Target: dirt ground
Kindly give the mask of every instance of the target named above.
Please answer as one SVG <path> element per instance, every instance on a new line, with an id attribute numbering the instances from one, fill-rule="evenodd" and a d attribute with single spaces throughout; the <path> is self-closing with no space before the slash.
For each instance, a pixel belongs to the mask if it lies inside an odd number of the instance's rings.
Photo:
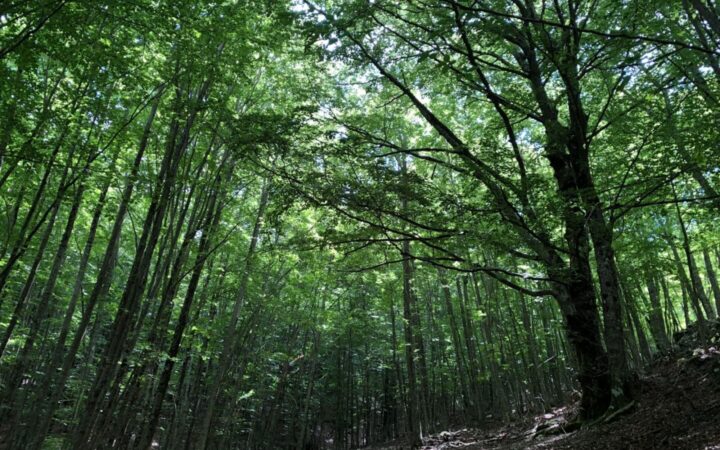
<path id="1" fill-rule="evenodd" d="M 558 408 L 541 415 L 491 430 L 467 429 L 448 431 L 426 437 L 423 450 L 444 450 L 448 449 L 483 450 L 549 449 L 558 450 L 650 450 L 661 449 L 684 450 L 720 450 L 720 325 L 716 325 L 714 336 L 701 343 L 694 328 L 678 337 L 678 349 L 672 354 L 659 358 L 641 375 L 638 394 L 632 407 L 609 422 L 567 433 L 560 431 L 575 414 L 573 406 Z M 397 443 L 384 449 L 406 448 Z"/>

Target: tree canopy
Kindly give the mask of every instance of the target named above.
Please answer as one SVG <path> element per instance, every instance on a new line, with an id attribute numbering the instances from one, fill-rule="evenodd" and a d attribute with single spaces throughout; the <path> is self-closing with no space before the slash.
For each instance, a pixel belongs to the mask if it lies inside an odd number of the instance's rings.
<path id="1" fill-rule="evenodd" d="M 718 213 L 720 206 L 720 11 L 715 1 L 589 0 L 134 0 L 5 2 L 0 11 L 0 448 L 346 449 L 405 437 L 415 447 L 423 434 L 455 426 L 510 420 L 579 398 L 578 425 L 606 417 L 634 400 L 636 377 L 655 356 L 671 349 L 677 332 L 696 322 L 702 335 L 720 311 Z"/>

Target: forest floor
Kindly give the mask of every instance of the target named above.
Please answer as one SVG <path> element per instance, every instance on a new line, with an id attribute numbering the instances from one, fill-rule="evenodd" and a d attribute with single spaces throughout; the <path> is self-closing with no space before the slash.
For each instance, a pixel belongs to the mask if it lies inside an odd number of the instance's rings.
<path id="1" fill-rule="evenodd" d="M 556 408 L 543 414 L 493 429 L 464 429 L 444 432 L 426 437 L 423 450 L 441 450 L 461 448 L 465 450 L 543 450 L 547 449 L 568 450 L 637 450 L 654 449 L 691 450 L 720 450 L 720 323 L 715 323 L 708 344 L 702 345 L 695 326 L 676 336 L 677 348 L 670 354 L 657 358 L 640 376 L 638 395 L 631 409 L 608 422 L 566 433 L 561 428 L 573 419 L 577 405 Z M 375 448 L 385 450 L 406 448 L 400 442 L 393 445 Z"/>

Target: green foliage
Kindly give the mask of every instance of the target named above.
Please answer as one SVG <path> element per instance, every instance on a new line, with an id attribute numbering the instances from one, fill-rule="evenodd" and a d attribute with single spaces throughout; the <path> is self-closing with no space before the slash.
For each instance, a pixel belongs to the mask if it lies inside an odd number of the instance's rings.
<path id="1" fill-rule="evenodd" d="M 594 301 L 603 322 L 593 324 L 599 337 L 609 318 L 596 251 L 600 242 L 588 234 L 595 210 L 602 211 L 622 291 L 622 330 L 631 369 L 638 369 L 690 321 L 713 317 L 720 304 L 718 247 L 720 88 L 718 15 L 691 2 L 615 1 L 542 2 L 396 1 L 145 0 L 89 2 L 42 0 L 0 6 L 0 352 L 0 411 L 2 442 L 15 449 L 159 445 L 168 448 L 350 448 L 459 423 L 478 423 L 490 414 L 507 419 L 567 401 L 583 374 L 567 319 L 573 314 L 558 291 L 570 282 L 577 250 L 569 236 L 569 210 L 581 216 Z M 587 184 L 567 195 L 557 159 L 572 167 L 576 188 L 580 166 L 587 165 Z M 597 201 L 587 201 L 588 185 L 597 193 Z"/>

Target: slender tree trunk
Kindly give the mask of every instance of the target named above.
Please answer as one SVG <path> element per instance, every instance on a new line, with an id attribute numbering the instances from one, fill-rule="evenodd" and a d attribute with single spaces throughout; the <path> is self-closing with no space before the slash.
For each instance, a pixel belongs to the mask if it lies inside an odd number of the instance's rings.
<path id="1" fill-rule="evenodd" d="M 666 239 L 671 250 L 682 289 L 684 293 L 683 298 L 689 297 L 693 310 L 700 325 L 702 328 L 706 319 L 702 309 L 701 303 L 687 276 L 681 259 L 679 253 L 671 236 L 667 234 Z M 684 309 L 686 326 L 690 325 L 690 318 L 688 313 L 688 309 L 685 305 Z"/>
<path id="2" fill-rule="evenodd" d="M 470 396 L 468 387 L 467 376 L 467 372 L 464 355 L 462 350 L 458 326 L 452 303 L 452 298 L 448 281 L 443 269 L 438 269 L 439 279 L 441 286 L 442 294 L 444 299 L 446 312 L 448 316 L 449 320 L 451 334 L 456 361 L 456 365 L 458 374 L 458 380 L 460 384 L 464 409 L 468 411 L 472 411 L 473 400 Z"/>
<path id="3" fill-rule="evenodd" d="M 27 243 L 37 229 L 42 226 L 42 222 L 38 221 L 34 231 L 32 225 L 37 211 L 41 206 L 44 193 L 55 165 L 55 161 L 64 141 L 65 133 L 59 139 L 51 155 L 32 201 L 29 209 L 18 231 L 18 236 L 15 240 L 13 246 L 10 251 L 6 262 L 0 273 L 0 294 L 3 293 L 6 284 L 15 265 L 27 249 Z M 54 202 L 49 209 L 51 217 L 54 217 L 53 211 L 57 211 L 57 206 Z M 3 308 L 2 296 L 0 295 L 0 308 Z"/>
<path id="4" fill-rule="evenodd" d="M 48 278 L 38 299 L 37 304 L 31 315 L 31 327 L 20 354 L 10 377 L 8 388 L 12 390 L 11 395 L 19 390 L 19 380 L 23 372 L 27 371 L 33 349 L 39 334 L 41 325 L 52 313 L 51 300 L 54 294 L 55 287 L 63 264 L 79 210 L 85 186 L 81 185 L 75 194 L 62 236 L 52 264 Z M 24 446 L 24 437 L 25 427 L 16 423 L 14 427 L 14 435 L 11 439 L 20 446 Z M 17 405 L 16 410 L 20 413 L 28 409 L 37 412 L 35 408 L 21 403 Z M 8 400 L 9 404 L 13 400 Z"/>
<path id="5" fill-rule="evenodd" d="M 649 344 L 647 340 L 642 321 L 641 320 L 637 312 L 637 304 L 634 298 L 629 293 L 629 291 L 625 291 L 626 307 L 629 318 L 633 326 L 638 345 L 642 359 L 638 363 L 637 369 L 641 370 L 644 366 L 651 358 L 651 352 Z"/>
<path id="6" fill-rule="evenodd" d="M 694 256 L 691 250 L 690 241 L 677 201 L 675 204 L 678 220 L 683 238 L 683 248 L 685 252 L 691 282 L 689 286 L 705 312 L 705 318 L 710 319 L 714 319 L 716 314 L 706 293 L 703 285 Z"/>
<path id="7" fill-rule="evenodd" d="M 198 284 L 200 279 L 211 241 L 212 236 L 219 223 L 221 212 L 222 198 L 218 204 L 218 193 L 214 191 L 211 195 L 210 203 L 207 209 L 207 218 L 202 228 L 203 233 L 200 241 L 192 275 L 187 287 L 185 297 L 175 328 L 167 359 L 165 361 L 156 392 L 147 426 L 136 446 L 139 450 L 149 448 L 159 421 L 163 403 L 170 381 L 175 359 L 178 355 L 184 332 L 190 317 L 190 311 Z M 220 189 L 220 185 L 215 188 Z"/>
<path id="8" fill-rule="evenodd" d="M 670 342 L 667 336 L 665 322 L 663 316 L 659 291 L 655 276 L 649 273 L 646 277 L 646 281 L 650 303 L 650 325 L 655 342 L 659 351 L 662 352 L 666 352 L 670 347 Z"/>
<path id="9" fill-rule="evenodd" d="M 395 307 L 394 295 L 390 300 L 391 337 L 392 353 L 394 371 L 396 382 L 397 393 L 395 398 L 394 407 L 395 414 L 394 419 L 395 435 L 399 435 L 398 423 L 401 419 L 400 414 L 401 411 L 398 404 L 398 398 L 401 405 L 407 405 L 406 389 L 401 368 L 400 360 L 397 354 L 398 345 Z"/>
<path id="10" fill-rule="evenodd" d="M 481 401 L 479 388 L 480 378 L 480 373 L 478 365 L 478 355 L 474 330 L 474 326 L 471 316 L 471 310 L 467 294 L 467 286 L 466 288 L 467 279 L 461 280 L 461 277 L 456 277 L 456 284 L 458 300 L 458 304 L 460 308 L 460 314 L 461 322 L 467 355 L 467 361 L 469 388 L 473 398 L 473 404 L 476 409 L 473 413 L 479 416 L 481 415 L 479 407 Z"/>
<path id="11" fill-rule="evenodd" d="M 136 157 L 125 185 L 109 239 L 95 285 L 87 301 L 79 324 L 69 350 L 66 354 L 56 383 L 47 383 L 47 393 L 52 392 L 48 405 L 47 413 L 42 416 L 36 428 L 37 432 L 29 448 L 33 449 L 40 448 L 52 419 L 57 404 L 74 363 L 79 348 L 98 302 L 104 297 L 109 289 L 116 258 L 122 226 L 135 185 L 140 166 L 149 140 L 152 124 L 156 114 L 160 96 L 158 96 L 147 119 Z M 85 270 L 82 266 L 78 276 L 70 305 L 66 314 L 63 329 L 69 329 L 73 310 L 82 289 L 82 280 Z M 87 241 L 86 250 L 88 257 L 97 224 L 96 223 Z M 95 211 L 98 222 L 102 208 Z M 65 340 L 60 338 L 56 351 L 60 350 L 60 344 Z"/>
<path id="12" fill-rule="evenodd" d="M 232 349 L 234 345 L 236 329 L 242 308 L 246 300 L 247 290 L 254 261 L 255 253 L 260 235 L 264 213 L 268 203 L 269 198 L 270 180 L 265 180 L 261 192 L 255 221 L 241 276 L 239 287 L 236 295 L 230 320 L 225 330 L 222 349 L 218 367 L 215 372 L 209 394 L 206 408 L 199 434 L 198 449 L 203 450 L 208 449 L 210 430 L 222 384 L 233 360 Z"/>
<path id="13" fill-rule="evenodd" d="M 678 152 L 683 159 L 685 163 L 684 169 L 696 180 L 707 196 L 713 197 L 712 203 L 716 208 L 720 208 L 720 200 L 717 191 L 703 173 L 701 168 L 691 155 L 685 144 L 683 137 L 677 126 L 675 113 L 670 96 L 666 88 L 661 88 L 665 105 L 666 117 L 666 122 L 670 130 L 670 134 L 674 141 Z"/>
<path id="14" fill-rule="evenodd" d="M 547 407 L 551 402 L 551 396 L 547 387 L 546 376 L 541 366 L 540 356 L 540 352 L 536 336 L 537 330 L 528 308 L 525 296 L 519 293 L 518 298 L 520 305 L 523 326 L 526 332 L 527 346 L 532 364 L 532 372 L 528 374 L 535 382 L 537 386 L 537 391 L 541 396 L 543 409 Z"/>
<path id="15" fill-rule="evenodd" d="M 668 284 L 664 277 L 660 277 L 660 283 L 665 301 L 665 306 L 666 312 L 669 317 L 666 321 L 672 324 L 668 338 L 670 344 L 672 347 L 672 342 L 673 334 L 680 330 L 679 320 L 675 311 L 675 305 L 673 301 L 669 291 Z"/>
<path id="16" fill-rule="evenodd" d="M 50 207 L 50 212 L 45 231 L 38 246 L 37 252 L 10 319 L 0 344 L 0 358 L 2 358 L 7 345 L 18 322 L 31 296 L 31 291 L 34 287 L 38 269 L 44 258 L 48 244 L 55 228 L 55 224 L 60 208 L 61 203 L 64 193 L 63 186 L 69 174 L 75 152 L 75 146 L 68 154 L 65 167 L 59 180 L 59 187 Z M 31 214 L 29 211 L 27 219 L 31 219 Z M 36 200 L 39 200 L 36 195 Z"/>
<path id="17" fill-rule="evenodd" d="M 703 253 L 703 258 L 707 275 L 708 280 L 711 286 L 715 303 L 715 308 L 720 314 L 720 286 L 718 282 L 718 279 L 713 266 L 709 251 L 705 246 L 702 251 Z"/>
<path id="18" fill-rule="evenodd" d="M 407 382 L 408 392 L 408 396 L 406 405 L 408 424 L 409 440 L 409 444 L 413 449 L 418 447 L 422 444 L 421 435 L 421 420 L 419 408 L 420 396 L 419 397 L 415 360 L 415 354 L 416 350 L 415 346 L 416 340 L 413 334 L 420 331 L 413 329 L 412 306 L 412 279 L 410 263 L 409 246 L 409 242 L 404 240 L 403 245 L 403 260 L 403 309 L 405 344 L 405 352 L 408 378 Z"/>
<path id="19" fill-rule="evenodd" d="M 167 143 L 151 202 L 148 208 L 137 249 L 110 333 L 110 339 L 105 348 L 102 359 L 86 403 L 85 412 L 75 434 L 75 445 L 79 448 L 93 447 L 98 444 L 96 440 L 101 438 L 96 426 L 112 414 L 111 407 L 105 404 L 104 397 L 118 373 L 118 363 L 131 348 L 133 339 L 127 340 L 131 333 L 146 285 L 150 264 L 159 239 L 181 159 L 190 142 L 190 133 L 196 116 L 198 104 L 205 98 L 210 83 L 205 82 L 197 95 L 196 103 L 189 113 L 179 140 L 177 139 L 179 128 L 177 113 L 170 127 Z M 182 94 L 178 87 L 176 98 L 179 107 Z"/>
<path id="20" fill-rule="evenodd" d="M 410 260 L 407 275 L 409 278 L 411 309 L 411 315 L 413 331 L 413 336 L 415 339 L 414 349 L 416 353 L 417 370 L 419 382 L 419 403 L 418 407 L 420 415 L 419 419 L 422 425 L 421 434 L 429 432 L 430 423 L 429 410 L 429 380 L 427 364 L 426 347 L 422 332 L 423 330 L 417 297 L 418 293 L 415 285 L 416 281 L 414 267 L 412 260 Z M 408 246 L 406 254 L 410 254 L 409 242 L 407 242 Z"/>

